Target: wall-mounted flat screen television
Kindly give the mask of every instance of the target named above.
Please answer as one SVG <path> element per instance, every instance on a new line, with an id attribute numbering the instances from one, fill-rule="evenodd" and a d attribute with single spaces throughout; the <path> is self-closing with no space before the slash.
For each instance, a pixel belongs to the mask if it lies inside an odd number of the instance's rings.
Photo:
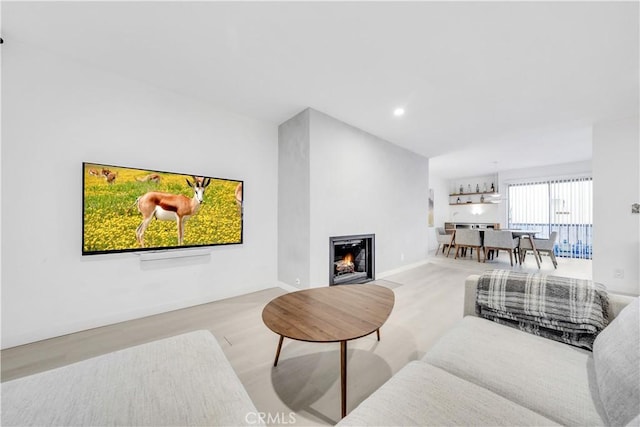
<path id="1" fill-rule="evenodd" d="M 141 169 L 84 162 L 83 167 L 83 230 L 82 255 L 199 247 L 220 245 L 241 244 L 243 240 L 243 181 L 188 174 Z"/>

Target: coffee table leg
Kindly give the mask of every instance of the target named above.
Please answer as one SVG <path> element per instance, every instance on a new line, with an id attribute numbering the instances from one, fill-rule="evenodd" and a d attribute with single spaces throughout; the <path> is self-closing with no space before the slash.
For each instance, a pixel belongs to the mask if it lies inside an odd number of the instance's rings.
<path id="1" fill-rule="evenodd" d="M 347 383 L 347 341 L 340 341 L 341 347 L 341 398 L 341 416 L 343 419 L 346 415 Z"/>
<path id="2" fill-rule="evenodd" d="M 274 367 L 278 366 L 277 365 L 281 349 L 284 337 L 284 336 L 281 335 L 279 341 L 276 354 L 274 363 Z"/>
<path id="3" fill-rule="evenodd" d="M 377 329 L 377 340 L 380 341 L 380 331 L 381 330 Z"/>

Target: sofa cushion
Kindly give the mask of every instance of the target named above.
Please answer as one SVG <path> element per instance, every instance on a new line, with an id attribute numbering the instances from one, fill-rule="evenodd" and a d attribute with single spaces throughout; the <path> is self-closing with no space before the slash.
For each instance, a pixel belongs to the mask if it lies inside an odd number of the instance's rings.
<path id="1" fill-rule="evenodd" d="M 340 426 L 417 426 L 482 425 L 490 426 L 539 425 L 554 425 L 554 422 L 534 412 L 520 406 L 498 395 L 421 361 L 415 361 L 408 364 L 337 424 Z"/>
<path id="2" fill-rule="evenodd" d="M 640 298 L 636 298 L 634 302 L 628 305 L 595 340 L 593 353 L 597 382 L 601 399 L 610 423 L 614 425 L 625 425 L 640 414 Z"/>
<path id="3" fill-rule="evenodd" d="M 606 423 L 606 415 L 599 399 L 593 366 L 593 359 L 589 351 L 533 335 L 480 318 L 467 316 L 437 342 L 424 358 L 428 362 L 479 386 L 485 387 L 502 396 L 564 425 L 601 425 Z"/>
<path id="4" fill-rule="evenodd" d="M 247 416 L 256 413 L 256 409 L 213 335 L 208 331 L 197 331 L 129 348 L 30 376 L 2 383 L 2 426 L 51 425 L 78 426 L 133 425 L 247 425 Z"/>

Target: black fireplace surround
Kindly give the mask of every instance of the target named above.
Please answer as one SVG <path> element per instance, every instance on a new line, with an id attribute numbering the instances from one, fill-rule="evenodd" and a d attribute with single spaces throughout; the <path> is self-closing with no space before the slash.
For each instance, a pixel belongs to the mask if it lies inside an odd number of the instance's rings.
<path id="1" fill-rule="evenodd" d="M 329 238 L 329 248 L 330 252 L 329 261 L 329 285 L 364 283 L 375 279 L 375 263 L 374 259 L 375 249 L 375 234 L 368 234 L 364 235 L 335 236 Z"/>

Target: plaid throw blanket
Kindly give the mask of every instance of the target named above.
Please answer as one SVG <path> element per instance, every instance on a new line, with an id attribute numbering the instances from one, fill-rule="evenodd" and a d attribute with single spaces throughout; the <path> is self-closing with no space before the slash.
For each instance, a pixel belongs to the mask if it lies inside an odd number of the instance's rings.
<path id="1" fill-rule="evenodd" d="M 593 342 L 598 334 L 607 325 L 608 297 L 605 286 L 591 281 L 503 270 L 493 270 L 482 274 L 477 285 L 476 313 L 481 317 L 537 335 L 587 349 L 592 350 Z"/>

